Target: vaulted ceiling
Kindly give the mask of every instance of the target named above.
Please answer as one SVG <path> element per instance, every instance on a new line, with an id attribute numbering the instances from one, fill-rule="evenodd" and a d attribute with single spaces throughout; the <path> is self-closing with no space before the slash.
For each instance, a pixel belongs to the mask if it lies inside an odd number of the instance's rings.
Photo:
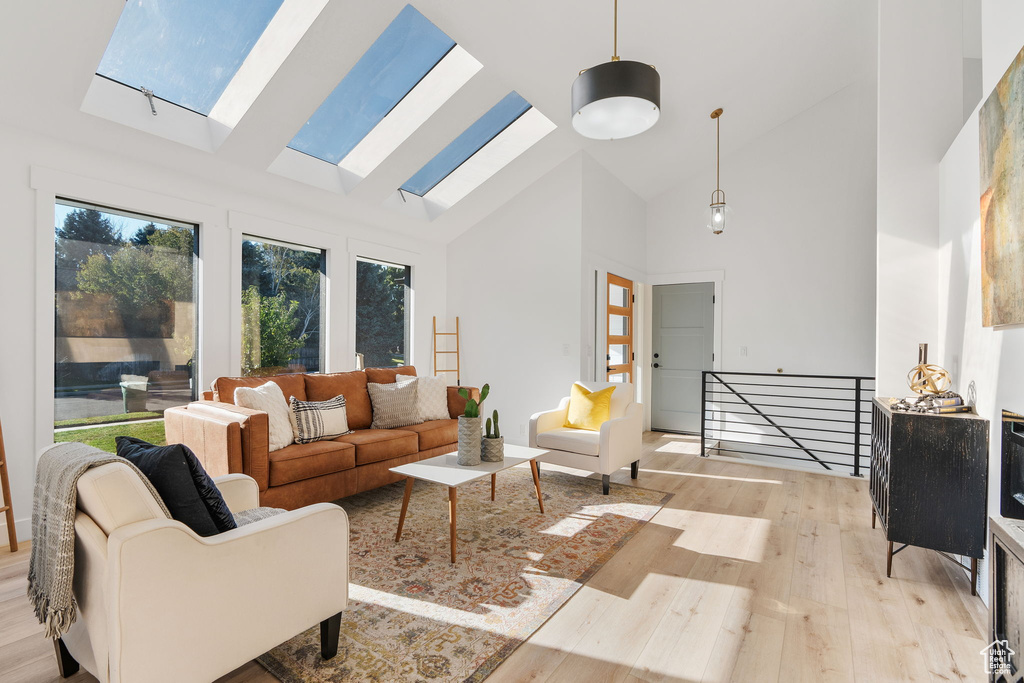
<path id="1" fill-rule="evenodd" d="M 292 137 L 405 5 L 402 0 L 330 0 L 222 144 L 211 153 L 84 113 L 82 105 L 123 6 L 122 0 L 40 0 L 7 6 L 0 28 L 0 121 L 212 180 L 234 184 L 283 201 L 317 205 L 335 217 L 444 242 L 457 236 L 573 154 L 583 149 L 646 200 L 713 166 L 715 129 L 708 114 L 722 106 L 723 153 L 742 146 L 856 80 L 875 77 L 875 3 L 844 0 L 719 0 L 711 4 L 670 0 L 622 0 L 619 12 L 619 55 L 657 66 L 662 78 L 662 116 L 654 129 L 634 138 L 609 142 L 588 140 L 576 134 L 570 125 L 569 89 L 579 70 L 608 60 L 611 54 L 612 1 L 586 0 L 421 0 L 413 5 L 484 65 L 482 69 L 368 176 L 347 192 L 334 192 L 285 179 L 268 171 Z M 396 189 L 469 125 L 511 90 L 516 90 L 558 127 L 433 221 L 402 214 L 386 205 Z M 133 105 L 149 110 L 141 95 Z"/>

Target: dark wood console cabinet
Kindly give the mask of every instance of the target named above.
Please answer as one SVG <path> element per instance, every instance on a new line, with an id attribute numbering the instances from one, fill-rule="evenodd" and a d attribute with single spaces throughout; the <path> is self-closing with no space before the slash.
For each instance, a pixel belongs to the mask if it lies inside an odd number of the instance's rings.
<path id="1" fill-rule="evenodd" d="M 991 626 L 989 642 L 995 650 L 990 649 L 990 653 L 998 656 L 997 660 L 989 663 L 997 666 L 989 666 L 990 680 L 996 683 L 1018 683 L 1024 679 L 1024 672 L 1021 668 L 1021 654 L 1024 650 L 1024 573 L 1024 520 L 992 517 L 990 524 L 991 531 L 990 582 L 991 597 L 990 606 Z"/>
<path id="2" fill-rule="evenodd" d="M 873 506 L 872 527 L 877 515 L 888 541 L 887 576 L 891 576 L 892 557 L 908 545 L 935 550 L 956 561 L 950 554 L 971 557 L 972 596 L 977 590 L 977 560 L 983 557 L 987 534 L 988 421 L 971 412 L 945 415 L 890 411 L 888 398 L 875 398 L 873 404 L 870 490 Z"/>

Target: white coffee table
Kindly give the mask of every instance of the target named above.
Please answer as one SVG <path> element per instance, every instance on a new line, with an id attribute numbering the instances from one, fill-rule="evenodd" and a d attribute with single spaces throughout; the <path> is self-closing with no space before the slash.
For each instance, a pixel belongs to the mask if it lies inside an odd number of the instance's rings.
<path id="1" fill-rule="evenodd" d="M 540 489 L 539 470 L 535 459 L 539 456 L 546 454 L 547 450 L 514 445 L 504 444 L 504 460 L 500 462 L 484 462 L 474 466 L 457 465 L 457 452 L 450 453 L 415 462 L 393 467 L 390 471 L 407 477 L 402 506 L 395 541 L 400 541 L 414 480 L 419 479 L 448 486 L 449 503 L 451 558 L 453 564 L 456 559 L 456 515 L 457 487 L 490 476 L 491 478 L 491 501 L 495 499 L 496 473 L 529 461 L 532 471 L 540 512 L 545 513 Z"/>

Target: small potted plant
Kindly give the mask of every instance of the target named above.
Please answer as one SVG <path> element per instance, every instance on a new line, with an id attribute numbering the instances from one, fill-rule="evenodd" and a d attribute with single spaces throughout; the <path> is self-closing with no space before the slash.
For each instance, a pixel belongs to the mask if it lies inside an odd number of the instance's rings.
<path id="1" fill-rule="evenodd" d="M 485 462 L 501 462 L 503 459 L 503 437 L 501 437 L 498 421 L 498 411 L 494 409 L 493 414 L 493 434 L 492 431 L 492 418 L 487 418 L 486 423 L 486 432 L 484 437 L 481 442 L 481 460 Z"/>
<path id="2" fill-rule="evenodd" d="M 484 384 L 480 392 L 479 401 L 470 397 L 467 389 L 463 388 L 458 390 L 458 394 L 467 401 L 463 414 L 458 419 L 458 441 L 457 464 L 467 466 L 479 465 L 481 461 L 481 429 L 480 406 L 486 398 L 489 392 L 489 384 Z"/>

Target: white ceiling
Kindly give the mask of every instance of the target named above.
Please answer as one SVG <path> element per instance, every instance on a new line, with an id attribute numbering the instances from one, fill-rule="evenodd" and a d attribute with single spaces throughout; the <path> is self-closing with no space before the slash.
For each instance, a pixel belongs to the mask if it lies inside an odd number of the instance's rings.
<path id="1" fill-rule="evenodd" d="M 330 216 L 440 241 L 453 239 L 574 153 L 584 150 L 647 200 L 714 165 L 714 126 L 708 113 L 722 106 L 723 154 L 740 147 L 858 79 L 875 77 L 876 3 L 865 0 L 720 0 L 700 3 L 675 0 L 622 0 L 619 12 L 619 56 L 656 65 L 662 77 L 662 116 L 652 131 L 630 139 L 608 142 L 587 140 L 572 132 L 568 93 L 578 70 L 609 60 L 611 50 L 612 0 L 421 0 L 412 4 L 485 65 L 482 70 L 346 198 L 265 172 L 298 129 L 406 3 L 399 0 L 332 0 L 217 152 L 201 151 L 85 114 L 79 109 L 124 3 L 120 0 L 38 0 L 9 4 L 0 27 L 0 120 L 11 124 L 245 188 L 289 202 L 321 207 Z M 382 205 L 392 192 L 440 149 L 511 89 L 515 89 L 559 127 L 430 224 L 403 216 Z"/>

